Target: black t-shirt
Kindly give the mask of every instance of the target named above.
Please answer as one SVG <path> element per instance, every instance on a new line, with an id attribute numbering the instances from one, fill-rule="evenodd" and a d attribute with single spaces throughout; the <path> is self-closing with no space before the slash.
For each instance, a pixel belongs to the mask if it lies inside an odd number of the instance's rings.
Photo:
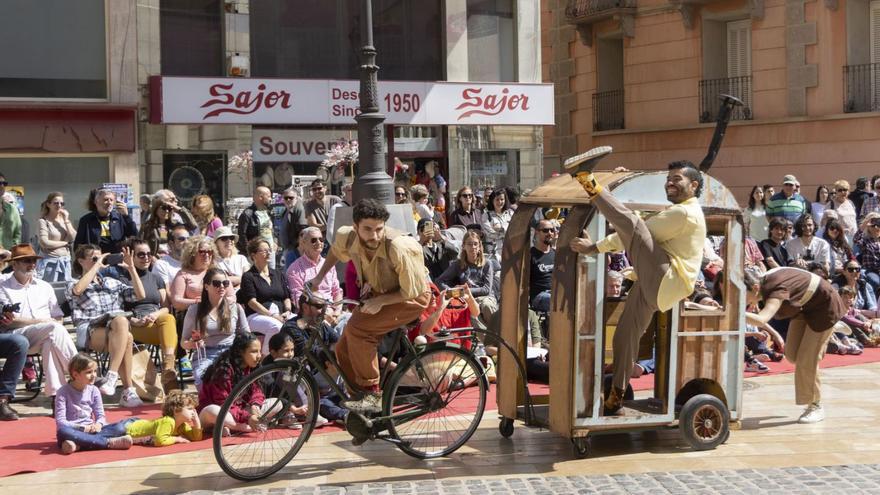
<path id="1" fill-rule="evenodd" d="M 531 259 L 530 262 L 530 299 L 539 293 L 546 290 L 550 290 L 551 286 L 552 273 L 555 265 L 555 249 L 551 249 L 549 252 L 545 253 L 533 247 L 530 250 Z"/>
<path id="2" fill-rule="evenodd" d="M 134 303 L 125 303 L 124 310 L 134 312 L 136 317 L 142 317 L 159 309 L 161 302 L 160 289 L 165 289 L 166 287 L 163 279 L 150 271 L 145 271 L 137 270 L 145 292 L 145 298 Z M 120 270 L 120 280 L 129 286 L 133 286 L 130 276 L 128 272 Z"/>
<path id="3" fill-rule="evenodd" d="M 261 276 L 256 266 L 252 266 L 251 269 L 243 274 L 240 288 L 237 294 L 238 302 L 244 307 L 246 315 L 249 316 L 255 312 L 247 303 L 250 299 L 254 299 L 268 309 L 271 304 L 275 303 L 280 314 L 285 311 L 283 301 L 290 298 L 290 294 L 287 279 L 282 270 L 278 269 L 269 269 L 271 284 L 267 283 L 265 279 Z"/>

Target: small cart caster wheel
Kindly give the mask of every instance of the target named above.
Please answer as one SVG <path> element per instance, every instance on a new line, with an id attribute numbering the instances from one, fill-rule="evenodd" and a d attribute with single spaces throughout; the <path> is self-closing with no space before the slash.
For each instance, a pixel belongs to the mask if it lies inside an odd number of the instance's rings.
<path id="1" fill-rule="evenodd" d="M 591 450 L 591 438 L 587 437 L 580 437 L 576 438 L 572 438 L 573 449 L 575 457 L 579 459 L 587 458 L 590 454 Z"/>
<path id="2" fill-rule="evenodd" d="M 514 432 L 514 423 L 513 419 L 502 417 L 499 424 L 499 431 L 502 437 L 507 438 L 511 437 Z"/>
<path id="3" fill-rule="evenodd" d="M 717 398 L 708 394 L 700 394 L 688 400 L 681 409 L 679 420 L 680 431 L 686 442 L 695 450 L 700 451 L 713 449 L 727 440 L 729 436 L 729 413 L 727 407 Z"/>

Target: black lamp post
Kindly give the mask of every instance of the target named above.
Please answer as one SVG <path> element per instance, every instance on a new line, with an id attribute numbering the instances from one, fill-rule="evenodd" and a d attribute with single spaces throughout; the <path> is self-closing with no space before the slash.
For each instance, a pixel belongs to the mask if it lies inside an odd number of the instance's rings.
<path id="1" fill-rule="evenodd" d="M 371 0 L 363 0 L 361 35 L 362 46 L 361 51 L 360 80 L 360 113 L 357 117 L 359 154 L 358 175 L 354 182 L 352 193 L 355 202 L 365 198 L 374 198 L 385 204 L 394 204 L 393 183 L 385 168 L 386 162 L 383 124 L 385 117 L 379 110 L 379 99 L 377 85 L 377 73 L 379 68 L 376 64 L 376 50 L 373 44 L 373 33 Z"/>

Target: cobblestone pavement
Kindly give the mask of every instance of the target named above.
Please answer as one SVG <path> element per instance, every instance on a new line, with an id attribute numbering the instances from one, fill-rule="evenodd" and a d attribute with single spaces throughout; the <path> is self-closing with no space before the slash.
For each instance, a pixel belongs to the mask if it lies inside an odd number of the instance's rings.
<path id="1" fill-rule="evenodd" d="M 849 494 L 880 494 L 880 465 L 841 465 L 843 466 L 715 471 L 684 471 L 638 474 L 621 474 L 590 476 L 536 476 L 486 480 L 432 480 L 342 485 L 325 485 L 309 487 L 259 489 L 252 488 L 229 491 L 223 493 L 263 495 L 402 495 L 408 494 L 431 495 L 488 495 L 513 494 L 558 495 L 593 493 L 605 495 L 682 493 L 711 494 L 775 495 L 844 493 Z M 216 493 L 209 491 L 191 491 L 190 495 L 204 495 Z"/>

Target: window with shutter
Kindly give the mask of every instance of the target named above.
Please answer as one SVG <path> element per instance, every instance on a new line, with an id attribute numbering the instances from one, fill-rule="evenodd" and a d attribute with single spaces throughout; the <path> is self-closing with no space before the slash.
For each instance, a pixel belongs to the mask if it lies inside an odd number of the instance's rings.
<path id="1" fill-rule="evenodd" d="M 750 41 L 751 29 L 751 24 L 750 20 L 727 22 L 727 56 L 728 78 L 751 76 L 751 45 Z"/>
<path id="2" fill-rule="evenodd" d="M 880 1 L 875 0 L 870 3 L 870 52 L 872 64 L 880 64 Z M 869 110 L 875 111 L 880 109 L 880 66 L 876 65 L 870 66 L 871 98 L 870 106 Z"/>

